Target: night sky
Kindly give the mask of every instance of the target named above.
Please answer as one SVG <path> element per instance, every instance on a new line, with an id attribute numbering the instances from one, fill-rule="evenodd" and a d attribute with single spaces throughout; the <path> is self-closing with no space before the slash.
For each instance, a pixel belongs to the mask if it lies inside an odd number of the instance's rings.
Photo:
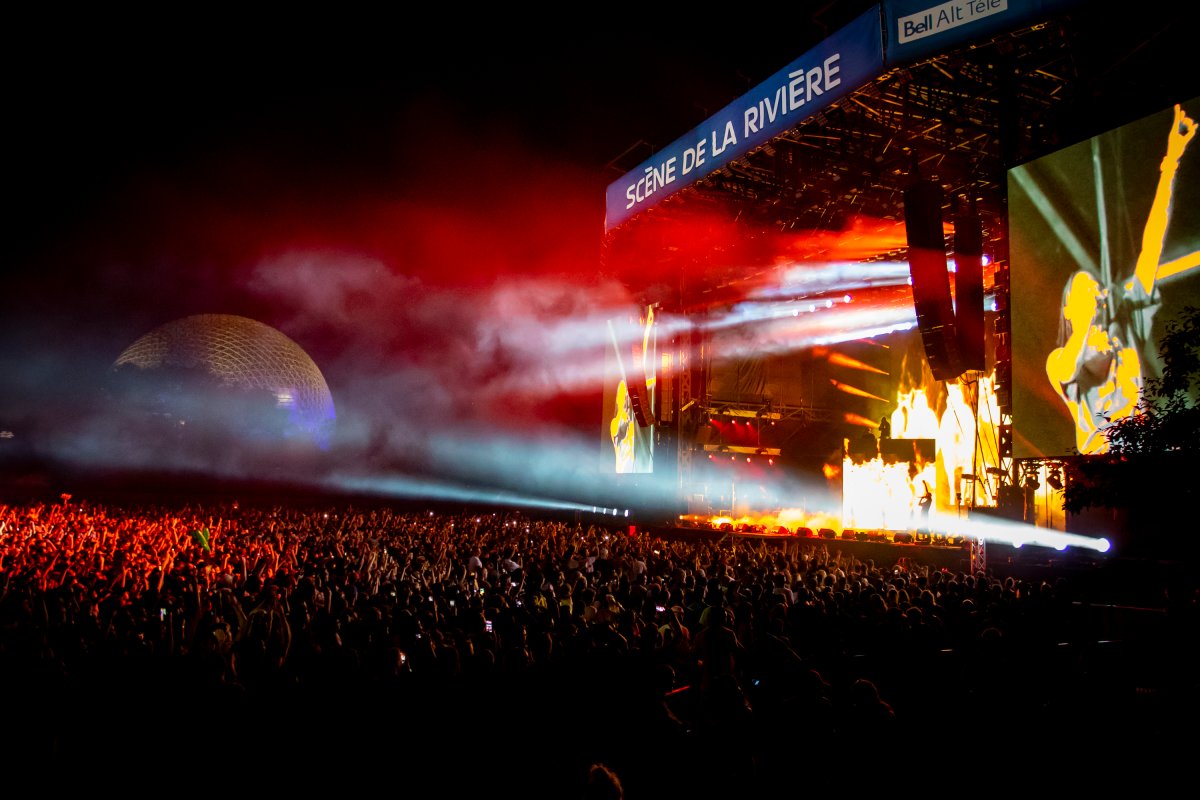
<path id="1" fill-rule="evenodd" d="M 337 439 L 322 468 L 328 474 L 383 475 L 398 469 L 504 475 L 521 474 L 548 494 L 576 495 L 569 479 L 585 480 L 598 466 L 604 320 L 632 307 L 623 280 L 600 269 L 605 187 L 655 149 L 666 145 L 826 36 L 841 12 L 812 7 L 745 35 L 684 10 L 661 14 L 611 8 L 603 19 L 572 21 L 503 15 L 467 19 L 462 11 L 402 22 L 380 17 L 213 17 L 191 20 L 95 18 L 15 20 L 3 52 L 7 213 L 0 323 L 0 429 L 12 432 L 0 448 L 107 468 L 115 451 L 92 403 L 114 360 L 131 342 L 160 325 L 194 313 L 238 314 L 272 326 L 293 340 L 319 365 L 339 413 Z"/>

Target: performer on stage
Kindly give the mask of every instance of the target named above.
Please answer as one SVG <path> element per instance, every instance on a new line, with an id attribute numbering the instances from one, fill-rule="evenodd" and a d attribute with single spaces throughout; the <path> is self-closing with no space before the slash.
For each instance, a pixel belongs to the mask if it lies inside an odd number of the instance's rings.
<path id="1" fill-rule="evenodd" d="M 927 481 L 922 480 L 924 494 L 918 499 L 921 521 L 921 525 L 924 529 L 928 527 L 928 520 L 929 514 L 934 498 L 933 493 Z"/>

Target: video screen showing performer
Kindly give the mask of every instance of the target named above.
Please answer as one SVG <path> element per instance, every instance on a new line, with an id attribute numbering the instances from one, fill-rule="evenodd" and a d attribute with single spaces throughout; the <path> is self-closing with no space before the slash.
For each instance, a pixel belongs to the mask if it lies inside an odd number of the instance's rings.
<path id="1" fill-rule="evenodd" d="M 610 321 L 609 328 L 610 344 L 605 386 L 605 449 L 616 473 L 653 473 L 656 372 L 656 354 L 654 310 L 648 306 L 636 321 L 617 324 Z"/>
<path id="2" fill-rule="evenodd" d="M 1133 414 L 1147 381 L 1162 377 L 1159 344 L 1167 323 L 1186 307 L 1200 305 L 1200 159 L 1200 145 L 1194 142 L 1200 111 L 1200 99 L 1193 99 L 1013 169 L 1008 176 L 1011 286 L 1014 452 L 1016 458 L 1104 453 L 1109 445 L 1102 432 L 1110 423 Z"/>

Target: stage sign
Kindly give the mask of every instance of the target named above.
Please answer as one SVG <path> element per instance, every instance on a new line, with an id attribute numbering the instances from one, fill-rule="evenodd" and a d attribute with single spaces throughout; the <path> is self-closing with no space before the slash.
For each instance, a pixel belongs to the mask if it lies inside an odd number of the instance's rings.
<path id="1" fill-rule="evenodd" d="M 883 4 L 885 24 L 886 60 L 888 68 L 917 61 L 939 53 L 944 53 L 997 35 L 1052 18 L 1065 9 L 1081 4 L 1083 0 L 950 0 L 946 2 L 931 2 L 927 0 L 891 0 Z"/>
<path id="2" fill-rule="evenodd" d="M 609 232 L 631 218 L 807 120 L 891 69 L 1050 19 L 1075 6 L 1084 0 L 950 0 L 938 3 L 927 0 L 891 0 L 871 8 L 747 93 L 607 187 L 605 231 Z"/>
<path id="3" fill-rule="evenodd" d="M 607 188 L 605 231 L 615 228 L 623 222 L 809 118 L 879 76 L 884 68 L 879 5 L 874 7 L 701 124 Z"/>

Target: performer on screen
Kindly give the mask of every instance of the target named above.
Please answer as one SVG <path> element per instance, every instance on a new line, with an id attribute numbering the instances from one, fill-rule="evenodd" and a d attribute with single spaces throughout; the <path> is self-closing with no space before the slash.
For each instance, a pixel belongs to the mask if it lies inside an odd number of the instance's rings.
<path id="1" fill-rule="evenodd" d="M 641 346 L 632 347 L 632 369 L 626 374 L 620 341 L 613 324 L 609 322 L 610 337 L 618 373 L 620 377 L 616 389 L 612 416 L 609 422 L 609 435 L 613 443 L 615 458 L 615 472 L 620 473 L 643 473 L 653 471 L 653 410 L 656 380 L 652 341 L 651 337 L 654 324 L 654 311 L 649 308 L 644 319 Z M 636 398 L 641 398 L 640 406 L 635 410 Z"/>
<path id="2" fill-rule="evenodd" d="M 1150 336 L 1154 318 L 1162 303 L 1157 284 L 1164 278 L 1200 264 L 1200 252 L 1160 265 L 1171 208 L 1171 201 L 1179 160 L 1196 133 L 1196 124 L 1177 103 L 1167 142 L 1166 154 L 1161 163 L 1159 180 L 1143 234 L 1141 248 L 1133 273 L 1127 280 L 1113 279 L 1083 269 L 1071 274 L 1064 288 L 1059 344 L 1048 356 L 1045 370 L 1052 386 L 1075 420 L 1078 453 L 1085 454 L 1105 453 L 1108 443 L 1101 432 L 1109 423 L 1133 414 L 1141 397 L 1144 359 L 1155 357 Z"/>
<path id="3" fill-rule="evenodd" d="M 617 385 L 614 414 L 610 422 L 610 435 L 613 442 L 615 457 L 615 472 L 620 473 L 627 473 L 635 471 L 636 461 L 636 423 L 634 416 L 632 401 L 625 381 L 621 380 Z"/>

